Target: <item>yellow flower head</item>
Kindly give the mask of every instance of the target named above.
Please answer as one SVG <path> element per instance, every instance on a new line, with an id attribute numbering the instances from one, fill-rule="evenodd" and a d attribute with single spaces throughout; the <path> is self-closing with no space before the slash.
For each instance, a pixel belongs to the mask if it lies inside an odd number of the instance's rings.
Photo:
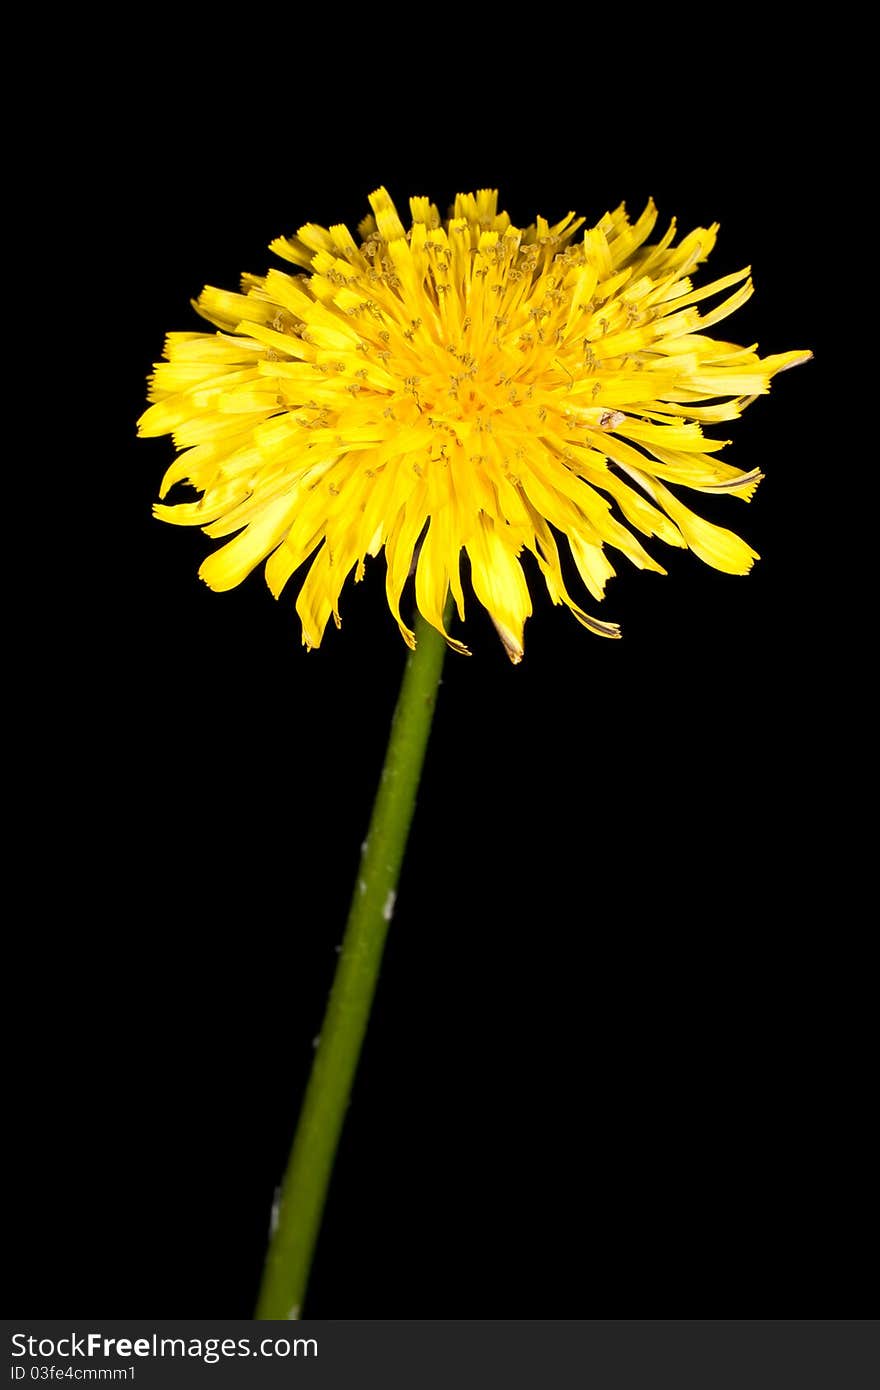
<path id="1" fill-rule="evenodd" d="M 735 419 L 776 373 L 810 357 L 804 350 L 767 357 L 706 335 L 753 293 L 747 268 L 695 290 L 689 275 L 713 248 L 717 227 L 695 230 L 675 244 L 674 222 L 657 243 L 645 245 L 658 216 L 652 202 L 633 224 L 622 206 L 589 229 L 572 213 L 552 227 L 541 217 L 524 231 L 513 226 L 491 190 L 458 195 L 447 221 L 424 196 L 410 199 L 412 226 L 406 230 L 386 190 L 378 189 L 356 240 L 345 226 L 306 226 L 270 248 L 300 271 L 244 277 L 240 295 L 207 286 L 194 306 L 219 332 L 169 334 L 139 433 L 151 436 L 172 432 L 181 453 L 164 477 L 160 495 L 185 482 L 203 494 L 197 501 L 155 507 L 157 517 L 231 539 L 204 561 L 199 574 L 214 590 L 232 589 L 262 560 L 268 585 L 276 598 L 296 570 L 313 556 L 296 602 L 306 646 L 317 648 L 349 574 L 362 579 L 366 557 L 385 551 L 387 600 L 407 643 L 415 642 L 400 613 L 402 590 L 414 566 L 416 603 L 427 620 L 445 635 L 444 608 L 450 589 L 463 620 L 462 549 L 467 553 L 473 590 L 494 621 L 512 662 L 520 661 L 531 600 L 520 556 L 531 551 L 555 603 L 564 602 L 583 625 L 603 636 L 619 636 L 618 626 L 589 616 L 569 597 L 564 580 L 558 540 L 564 537 L 583 584 L 599 600 L 613 571 L 606 547 L 621 552 L 638 567 L 664 572 L 633 532 L 691 549 L 708 564 L 732 574 L 747 573 L 756 554 L 738 536 L 693 514 L 673 488 L 750 497 L 762 475 L 736 469 L 717 458 L 725 442 L 704 437 L 702 426 Z M 703 301 L 733 290 L 706 312 Z"/>

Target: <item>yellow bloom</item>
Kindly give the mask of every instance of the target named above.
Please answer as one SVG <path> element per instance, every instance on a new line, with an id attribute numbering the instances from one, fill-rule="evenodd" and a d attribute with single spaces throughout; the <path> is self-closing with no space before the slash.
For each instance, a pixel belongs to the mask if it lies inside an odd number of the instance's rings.
<path id="1" fill-rule="evenodd" d="M 552 227 L 543 218 L 521 231 L 497 207 L 496 191 L 459 195 L 446 222 L 426 197 L 412 198 L 409 232 L 384 188 L 376 190 L 357 242 L 345 226 L 306 226 L 270 248 L 300 271 L 244 277 L 241 295 L 207 286 L 195 306 L 218 333 L 171 333 L 151 381 L 150 406 L 139 423 L 141 435 L 172 434 L 182 452 L 164 477 L 160 497 L 180 482 L 200 491 L 200 500 L 154 508 L 163 521 L 200 526 L 213 538 L 237 535 L 203 561 L 200 576 L 216 591 L 235 587 L 260 561 L 276 598 L 297 569 L 314 555 L 296 601 L 306 646 L 318 647 L 331 613 L 339 626 L 339 596 L 348 574 L 363 578 L 366 557 L 386 553 L 388 603 L 408 644 L 415 642 L 400 613 L 402 591 L 415 562 L 415 598 L 424 617 L 445 635 L 443 613 L 450 589 L 464 618 L 461 551 L 467 554 L 473 591 L 491 616 L 512 661 L 519 662 L 531 599 L 520 556 L 532 552 L 554 602 L 564 602 L 584 626 L 604 636 L 619 636 L 618 626 L 587 615 L 567 593 L 558 543 L 563 536 L 584 585 L 597 600 L 614 572 L 606 548 L 617 549 L 638 567 L 664 572 L 633 532 L 691 549 L 708 564 L 732 574 L 746 573 L 756 555 L 742 539 L 692 513 L 671 488 L 750 497 L 761 477 L 718 460 L 724 441 L 706 438 L 701 427 L 735 419 L 777 372 L 809 358 L 804 350 L 759 359 L 754 350 L 711 339 L 705 331 L 738 308 L 753 293 L 748 268 L 695 290 L 689 276 L 714 245 L 717 227 L 695 230 L 674 245 L 675 223 L 656 244 L 645 245 L 658 216 L 652 202 L 633 224 L 622 206 L 589 229 L 572 213 Z M 702 301 L 730 291 L 707 312 Z"/>

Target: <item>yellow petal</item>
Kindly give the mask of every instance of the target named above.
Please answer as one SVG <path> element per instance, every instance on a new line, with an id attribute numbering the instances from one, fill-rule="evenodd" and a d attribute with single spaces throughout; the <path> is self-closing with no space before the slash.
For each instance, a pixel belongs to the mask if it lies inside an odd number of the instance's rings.
<path id="1" fill-rule="evenodd" d="M 525 621 L 532 611 L 531 601 L 522 568 L 517 558 L 507 547 L 498 528 L 491 519 L 482 514 L 478 525 L 471 537 L 467 549 L 471 565 L 472 582 L 476 596 L 489 613 L 513 664 L 519 664 L 523 655 L 523 630 Z"/>
<path id="2" fill-rule="evenodd" d="M 646 489 L 677 524 L 689 546 L 704 562 L 715 568 L 728 573 L 741 575 L 749 572 L 758 554 L 733 532 L 709 522 L 693 513 L 662 485 L 642 473 L 641 480 Z"/>

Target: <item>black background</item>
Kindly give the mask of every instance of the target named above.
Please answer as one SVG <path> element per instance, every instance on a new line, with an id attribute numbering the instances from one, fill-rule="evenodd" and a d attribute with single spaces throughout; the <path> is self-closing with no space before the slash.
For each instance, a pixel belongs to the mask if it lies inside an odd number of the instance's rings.
<path id="1" fill-rule="evenodd" d="M 195 576 L 207 539 L 151 520 L 150 510 L 172 443 L 134 439 L 147 374 L 168 329 L 198 329 L 189 298 L 269 265 L 268 241 L 305 221 L 357 223 L 379 182 L 400 202 L 426 192 L 444 208 L 457 190 L 496 185 L 516 223 L 577 209 L 593 221 L 624 199 L 634 215 L 650 194 L 683 231 L 718 220 L 722 235 L 704 277 L 752 264 L 758 293 L 719 333 L 770 352 L 810 346 L 817 360 L 780 378 L 731 430 L 730 462 L 767 474 L 753 504 L 699 498 L 697 509 L 744 535 L 763 557 L 747 580 L 714 573 L 689 552 L 660 553 L 668 578 L 621 567 L 598 614 L 623 623 L 622 642 L 595 639 L 543 596 L 536 572 L 524 663 L 514 669 L 475 602 L 466 618 L 470 660 L 450 653 L 377 1002 L 334 1179 L 306 1311 L 313 1317 L 606 1317 L 630 1311 L 858 1311 L 866 1104 L 864 922 L 848 903 L 840 771 L 850 643 L 827 476 L 831 328 L 824 289 L 834 208 L 818 36 L 804 28 L 775 44 L 756 15 L 740 16 L 741 33 L 698 37 L 658 23 L 512 16 L 478 37 L 463 16 L 412 15 L 406 23 L 363 11 L 210 29 L 191 46 L 168 17 L 138 40 L 76 29 L 68 112 L 37 145 L 51 172 L 45 255 L 58 267 L 61 304 L 41 303 L 60 379 L 51 394 L 53 494 L 26 585 L 42 632 L 24 680 L 39 691 L 18 829 L 32 870 L 14 934 L 24 951 L 11 968 L 13 1144 L 23 1156 L 17 1307 L 36 1316 L 244 1317 L 252 1310 L 269 1218 L 322 1014 L 405 653 L 385 603 L 382 561 L 343 594 L 343 629 L 307 655 L 289 592 L 275 604 L 258 573 L 230 595 L 211 594 Z"/>

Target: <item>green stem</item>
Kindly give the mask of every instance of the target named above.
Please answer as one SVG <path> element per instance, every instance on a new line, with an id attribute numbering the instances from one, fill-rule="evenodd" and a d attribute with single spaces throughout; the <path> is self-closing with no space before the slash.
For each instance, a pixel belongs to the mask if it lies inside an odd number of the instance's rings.
<path id="1" fill-rule="evenodd" d="M 269 1246 L 256 1313 L 261 1320 L 298 1318 L 301 1310 L 329 1182 L 375 990 L 436 701 L 445 650 L 444 638 L 419 616 L 416 625 L 417 647 L 409 656 L 392 723 L 386 757 L 361 858 L 352 903 L 332 988 L 287 1168 L 280 1191 L 274 1229 Z"/>

